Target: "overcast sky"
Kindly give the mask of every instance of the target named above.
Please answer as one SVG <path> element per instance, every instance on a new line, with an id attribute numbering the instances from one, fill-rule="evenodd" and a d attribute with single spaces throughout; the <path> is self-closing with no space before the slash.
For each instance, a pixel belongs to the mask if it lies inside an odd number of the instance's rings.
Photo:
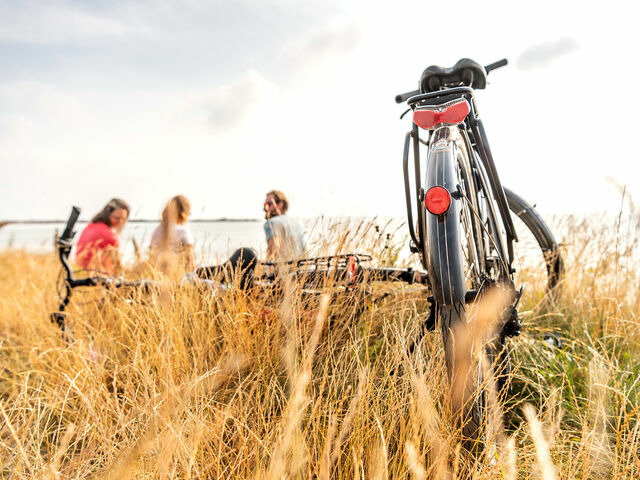
<path id="1" fill-rule="evenodd" d="M 491 74 L 489 88 L 478 93 L 479 106 L 503 182 L 547 213 L 617 209 L 621 199 L 615 184 L 624 185 L 640 201 L 640 162 L 635 131 L 640 103 L 634 86 L 640 79 L 636 52 L 640 45 L 636 15 L 628 1 L 597 2 L 601 7 L 588 6 L 591 2 L 465 2 L 401 1 L 397 2 L 269 0 L 213 1 L 132 0 L 120 1 L 0 1 L 0 219 L 66 217 L 72 203 L 82 207 L 87 218 L 115 195 L 131 203 L 134 217 L 157 217 L 166 199 L 181 192 L 192 200 L 194 217 L 260 217 L 265 191 L 278 188 L 291 196 L 293 215 L 405 215 L 401 164 L 402 142 L 411 120 L 398 120 L 403 108 L 392 102 L 395 94 L 416 88 L 421 71 L 430 64 L 449 66 L 463 56 L 485 64 L 508 57 L 510 65 Z"/>

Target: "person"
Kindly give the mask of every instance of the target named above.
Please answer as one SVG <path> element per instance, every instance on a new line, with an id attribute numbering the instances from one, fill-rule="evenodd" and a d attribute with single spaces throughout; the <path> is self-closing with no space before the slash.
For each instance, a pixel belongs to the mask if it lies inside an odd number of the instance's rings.
<path id="1" fill-rule="evenodd" d="M 186 224 L 191 212 L 191 206 L 189 201 L 184 195 L 177 195 L 171 199 L 163 209 L 161 223 L 152 233 L 150 245 L 151 257 L 160 263 L 161 269 L 166 270 L 177 256 L 180 260 L 179 265 L 180 270 L 191 270 L 195 267 L 194 250 L 194 237 Z"/>
<path id="2" fill-rule="evenodd" d="M 253 284 L 254 271 L 258 261 L 257 254 L 253 249 L 244 247 L 236 250 L 226 262 L 221 265 L 200 267 L 195 270 L 195 276 L 201 279 L 229 284 L 237 280 L 237 286 L 242 289 L 250 288 Z M 226 289 L 225 285 L 222 290 Z"/>
<path id="3" fill-rule="evenodd" d="M 282 192 L 272 189 L 266 196 L 263 208 L 266 220 L 264 227 L 267 243 L 267 259 L 274 262 L 293 260 L 297 258 L 301 258 L 304 253 L 304 240 L 301 225 L 286 214 L 289 206 L 288 200 Z M 242 289 L 252 286 L 254 272 L 258 259 L 256 252 L 250 248 L 240 248 L 234 252 L 227 262 L 222 265 L 198 268 L 195 273 L 199 278 L 208 279 L 224 276 L 226 280 L 233 280 L 235 273 L 239 274 L 238 284 Z"/>
<path id="4" fill-rule="evenodd" d="M 130 207 L 124 200 L 117 198 L 112 198 L 100 212 L 96 214 L 88 225 L 83 230 L 78 240 L 76 248 L 76 263 L 84 269 L 90 269 L 113 275 L 122 271 L 122 267 L 118 236 L 124 228 L 129 217 Z"/>
<path id="5" fill-rule="evenodd" d="M 289 204 L 288 200 L 282 191 L 272 190 L 266 196 L 263 209 L 265 213 L 265 219 L 264 230 L 267 242 L 267 259 L 273 261 L 288 261 L 301 258 L 304 253 L 304 245 L 303 230 L 299 223 L 287 215 Z"/>

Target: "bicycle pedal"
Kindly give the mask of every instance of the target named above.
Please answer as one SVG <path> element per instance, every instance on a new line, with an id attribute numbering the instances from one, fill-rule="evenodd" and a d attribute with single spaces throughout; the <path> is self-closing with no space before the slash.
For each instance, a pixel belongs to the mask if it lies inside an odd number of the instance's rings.
<path id="1" fill-rule="evenodd" d="M 477 299 L 479 295 L 479 291 L 477 290 L 468 290 L 465 294 L 465 303 L 467 304 L 472 303 Z"/>

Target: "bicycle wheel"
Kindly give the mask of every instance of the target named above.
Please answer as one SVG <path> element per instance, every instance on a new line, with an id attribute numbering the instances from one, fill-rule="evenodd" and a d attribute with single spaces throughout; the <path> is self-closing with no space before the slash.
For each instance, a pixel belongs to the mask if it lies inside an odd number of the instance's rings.
<path id="1" fill-rule="evenodd" d="M 485 406 L 483 386 L 484 376 L 481 364 L 477 364 L 477 370 L 469 367 L 474 357 L 481 363 L 485 357 L 484 352 L 474 352 L 478 347 L 467 328 L 467 303 L 486 287 L 509 278 L 500 231 L 500 227 L 486 182 L 475 180 L 482 177 L 482 172 L 473 171 L 470 163 L 468 146 L 456 128 L 444 128 L 433 132 L 427 165 L 426 189 L 441 185 L 454 195 L 448 210 L 439 216 L 427 212 L 426 231 L 427 241 L 422 243 L 428 245 L 424 252 L 428 259 L 429 276 L 437 304 L 443 339 L 445 358 L 451 390 L 452 410 L 463 435 L 463 444 L 467 450 L 477 453 L 481 451 L 485 441 L 482 427 L 485 415 Z"/>
<path id="2" fill-rule="evenodd" d="M 559 247 L 551 231 L 544 221 L 532 206 L 521 197 L 509 189 L 504 188 L 509 208 L 522 223 L 522 227 L 516 224 L 519 238 L 518 253 L 515 260 L 517 265 L 518 275 L 524 276 L 521 283 L 534 277 L 542 268 L 546 269 L 547 277 L 545 282 L 547 291 L 556 294 L 559 289 L 559 282 L 564 270 L 564 266 Z M 543 253 L 541 257 L 531 251 L 536 247 Z M 527 275 L 529 271 L 532 275 Z"/>

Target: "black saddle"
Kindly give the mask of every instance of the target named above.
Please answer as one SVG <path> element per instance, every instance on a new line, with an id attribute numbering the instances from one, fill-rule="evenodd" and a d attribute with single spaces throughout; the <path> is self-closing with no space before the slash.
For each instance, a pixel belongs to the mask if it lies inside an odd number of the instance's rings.
<path id="1" fill-rule="evenodd" d="M 440 90 L 444 87 L 466 86 L 470 86 L 475 89 L 484 89 L 486 86 L 486 73 L 484 67 L 472 60 L 467 58 L 463 58 L 456 63 L 453 67 L 445 68 L 433 65 L 424 70 L 421 76 L 420 83 L 420 89 L 421 93 L 426 93 Z"/>

